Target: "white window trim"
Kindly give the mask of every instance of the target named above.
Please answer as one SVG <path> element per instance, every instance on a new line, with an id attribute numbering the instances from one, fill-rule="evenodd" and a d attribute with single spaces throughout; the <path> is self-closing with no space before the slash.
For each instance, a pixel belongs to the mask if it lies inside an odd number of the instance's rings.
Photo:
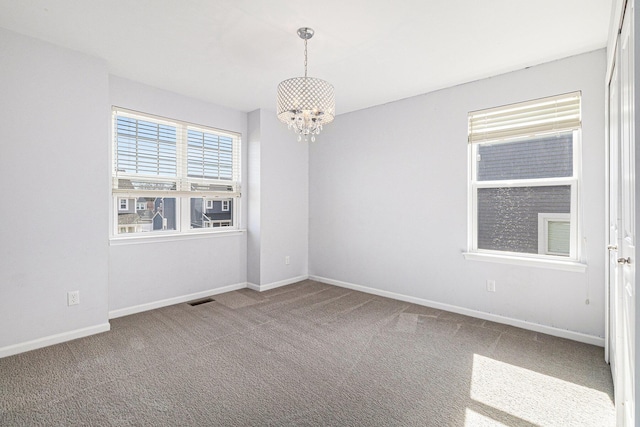
<path id="1" fill-rule="evenodd" d="M 205 209 L 213 209 L 214 207 L 214 200 L 208 199 L 210 200 L 206 200 L 206 204 Z"/>
<path id="2" fill-rule="evenodd" d="M 143 244 L 167 242 L 173 242 L 183 240 L 231 237 L 241 235 L 246 233 L 246 229 L 238 229 L 227 227 L 220 227 L 220 230 L 215 232 L 195 233 L 176 233 L 172 231 L 133 234 L 127 235 L 119 235 L 109 239 L 109 246 L 121 246 Z"/>
<path id="3" fill-rule="evenodd" d="M 206 237 L 218 234 L 230 235 L 244 233 L 241 222 L 241 207 L 242 199 L 239 186 L 236 197 L 226 194 L 221 194 L 191 191 L 135 191 L 112 190 L 111 205 L 111 231 L 109 240 L 117 244 L 122 244 L 123 241 L 130 241 L 134 243 L 168 241 Z M 136 198 L 138 197 L 157 197 L 176 198 L 176 230 L 157 230 L 146 233 L 119 233 L 118 219 L 119 207 L 118 199 L 125 198 Z M 216 199 L 233 197 L 234 208 L 232 214 L 232 226 L 208 228 L 191 229 L 190 218 L 190 202 L 183 202 L 193 198 L 205 196 Z M 183 131 L 181 137 L 186 139 L 188 128 L 203 131 L 213 131 L 237 138 L 237 145 L 238 153 L 235 154 L 238 159 L 234 172 L 235 182 L 241 186 L 241 155 L 242 139 L 241 134 L 173 119 L 168 119 L 163 117 L 112 106 L 112 121 L 116 114 L 123 115 L 139 119 L 150 119 L 169 124 L 179 124 L 183 126 Z M 113 168 L 116 151 L 113 121 L 110 130 L 111 147 L 109 160 Z M 180 174 L 183 161 L 179 160 L 177 166 Z M 156 181 L 168 181 L 163 177 L 158 177 Z M 144 178 L 153 180 L 153 176 Z M 115 179 L 112 174 L 111 180 Z"/>
<path id="4" fill-rule="evenodd" d="M 527 266 L 531 266 L 582 272 L 586 271 L 586 264 L 582 262 L 582 249 L 578 242 L 582 240 L 581 231 L 582 210 L 579 195 L 579 186 L 582 179 L 581 160 L 581 129 L 573 130 L 573 176 L 564 178 L 529 179 L 490 181 L 476 181 L 477 173 L 477 143 L 468 143 L 468 251 L 462 253 L 466 260 L 497 262 Z M 477 237 L 477 188 L 493 188 L 527 186 L 555 186 L 558 185 L 571 185 L 571 204 L 574 208 L 570 214 L 571 232 L 571 253 L 569 257 L 564 256 L 537 254 L 528 254 L 504 251 L 495 251 L 478 248 Z"/>
<path id="5" fill-rule="evenodd" d="M 129 210 L 129 198 L 119 197 L 117 201 L 118 207 L 118 211 L 120 212 Z"/>
<path id="6" fill-rule="evenodd" d="M 567 257 L 556 257 L 545 259 L 538 256 L 534 257 L 525 256 L 525 254 L 511 255 L 505 252 L 494 252 L 487 251 L 483 252 L 463 252 L 464 260 L 498 263 L 502 264 L 544 268 L 549 269 L 583 273 L 587 271 L 587 265 L 581 262 L 566 260 Z"/>
<path id="7" fill-rule="evenodd" d="M 229 211 L 229 200 L 222 200 L 221 210 L 224 211 Z"/>

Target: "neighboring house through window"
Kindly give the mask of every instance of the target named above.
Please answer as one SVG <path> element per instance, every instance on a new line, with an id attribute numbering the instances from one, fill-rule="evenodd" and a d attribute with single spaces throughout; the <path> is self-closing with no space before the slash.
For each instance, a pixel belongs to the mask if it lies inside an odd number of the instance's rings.
<path id="1" fill-rule="evenodd" d="M 538 213 L 538 242 L 539 246 L 538 251 L 539 254 L 551 255 L 570 256 L 570 234 L 571 230 L 570 223 L 570 214 L 556 213 Z"/>
<path id="2" fill-rule="evenodd" d="M 491 254 L 578 260 L 578 219 L 581 115 L 580 110 L 580 92 L 541 99 L 469 113 L 470 199 L 470 252 Z"/>
<path id="3" fill-rule="evenodd" d="M 113 107 L 113 201 L 118 207 L 114 222 L 114 234 L 170 231 L 176 233 L 196 232 L 219 227 L 237 227 L 236 210 L 231 208 L 240 196 L 240 138 L 239 134 L 126 110 Z M 213 199 L 207 201 L 207 197 L 224 199 L 229 207 L 224 215 L 207 212 L 213 208 Z"/>

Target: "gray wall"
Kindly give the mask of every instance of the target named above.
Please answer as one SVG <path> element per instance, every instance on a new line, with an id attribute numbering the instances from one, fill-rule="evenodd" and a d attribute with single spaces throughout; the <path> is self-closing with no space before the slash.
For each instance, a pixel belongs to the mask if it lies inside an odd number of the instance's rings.
<path id="1" fill-rule="evenodd" d="M 0 163 L 3 207 L 0 212 L 0 356 L 14 353 L 16 345 L 26 342 L 39 346 L 108 329 L 108 233 L 109 145 L 108 74 L 106 64 L 100 60 L 0 29 L 0 57 L 2 152 Z M 80 305 L 67 306 L 67 291 L 80 291 Z M 30 347 L 20 347 L 22 352 Z"/>
<path id="2" fill-rule="evenodd" d="M 308 274 L 308 162 L 309 144 L 296 141 L 298 137 L 276 118 L 275 110 L 257 110 L 249 114 L 249 197 L 251 201 L 249 227 L 249 260 L 248 264 L 249 284 L 254 288 L 266 289 L 273 286 L 305 279 Z M 285 264 L 285 257 L 289 257 L 289 264 Z"/>
<path id="3" fill-rule="evenodd" d="M 455 307 L 598 337 L 604 336 L 604 198 L 604 96 L 605 50 L 600 50 L 519 71 L 339 116 L 323 133 L 319 142 L 310 146 L 310 275 L 349 285 L 362 286 L 377 292 Z M 583 178 L 581 182 L 583 209 L 581 224 L 584 235 L 584 259 L 588 264 L 587 272 L 574 272 L 512 264 L 465 260 L 462 254 L 468 247 L 468 167 L 467 118 L 468 112 L 582 89 L 583 115 L 582 146 Z M 496 292 L 487 292 L 486 280 L 496 280 Z"/>
<path id="4" fill-rule="evenodd" d="M 196 294 L 214 292 L 235 287 L 244 287 L 246 283 L 246 234 L 241 232 L 227 234 L 201 236 L 197 239 L 179 238 L 160 240 L 111 242 L 109 250 L 109 311 L 120 313 L 148 309 L 158 302 Z M 113 105 L 133 110 L 239 133 L 247 135 L 247 119 L 244 113 L 173 93 L 114 76 L 109 77 L 109 107 Z M 244 197 L 237 201 L 240 205 L 240 227 L 246 227 L 247 217 L 246 202 Z M 242 139 L 242 181 L 246 183 L 246 139 Z"/>

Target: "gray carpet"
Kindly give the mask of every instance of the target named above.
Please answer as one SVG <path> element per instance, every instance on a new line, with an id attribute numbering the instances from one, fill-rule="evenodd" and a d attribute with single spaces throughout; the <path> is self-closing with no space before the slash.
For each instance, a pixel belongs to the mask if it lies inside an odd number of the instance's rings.
<path id="1" fill-rule="evenodd" d="M 303 282 L 261 293 L 246 289 L 214 296 L 215 301 L 192 307 L 186 303 L 112 320 L 110 332 L 0 359 L 0 425 L 97 426 L 150 425 L 268 426 L 614 426 L 611 372 L 603 360 L 603 349 L 521 329 L 309 281 Z"/>

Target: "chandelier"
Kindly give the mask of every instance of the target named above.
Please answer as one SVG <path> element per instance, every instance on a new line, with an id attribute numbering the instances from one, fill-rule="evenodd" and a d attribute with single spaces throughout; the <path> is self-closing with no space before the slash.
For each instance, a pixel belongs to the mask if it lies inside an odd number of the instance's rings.
<path id="1" fill-rule="evenodd" d="M 277 101 L 277 115 L 280 121 L 286 124 L 298 134 L 298 139 L 307 141 L 310 134 L 312 143 L 322 129 L 323 125 L 333 121 L 335 114 L 335 104 L 334 89 L 331 84 L 323 80 L 307 76 L 307 42 L 314 34 L 314 30 L 308 27 L 298 28 L 297 35 L 304 40 L 304 77 L 296 77 L 282 81 L 278 86 Z"/>

